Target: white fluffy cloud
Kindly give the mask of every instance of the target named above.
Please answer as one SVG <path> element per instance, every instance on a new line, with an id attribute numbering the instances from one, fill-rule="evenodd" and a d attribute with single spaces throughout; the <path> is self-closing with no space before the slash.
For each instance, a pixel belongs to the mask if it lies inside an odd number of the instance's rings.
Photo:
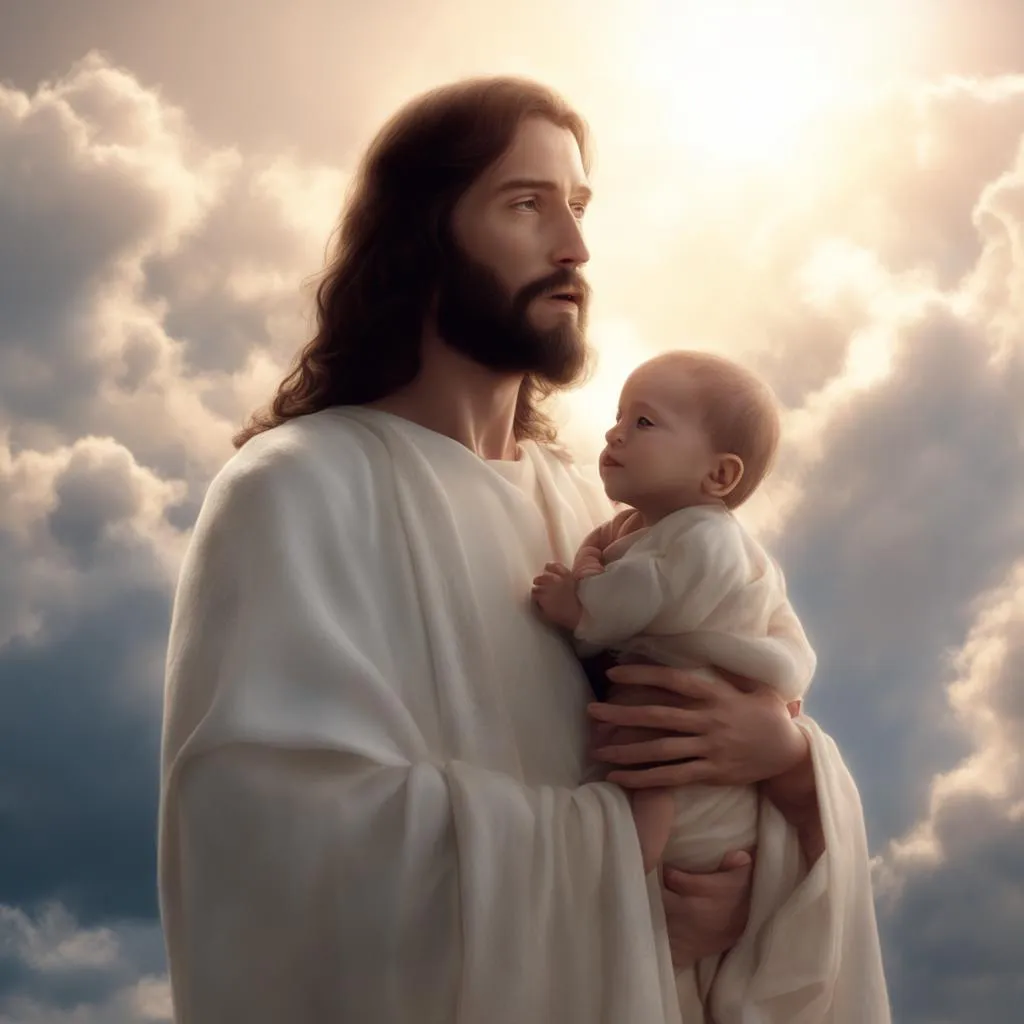
<path id="1" fill-rule="evenodd" d="M 0 905 L 0 969 L 15 978 L 0 995 L 0 1024 L 170 1024 L 172 1015 L 169 986 L 165 975 L 149 973 L 159 941 L 154 927 L 141 932 L 135 927 L 81 929 L 63 906 L 50 903 L 35 920 L 16 908 Z"/>
<path id="2" fill-rule="evenodd" d="M 337 215 L 345 180 L 340 172 L 283 158 L 245 161 L 235 150 L 213 151 L 194 138 L 183 115 L 127 74 L 91 55 L 64 78 L 29 95 L 0 87 L 0 262 L 6 269 L 0 280 L 0 409 L 14 445 L 41 448 L 88 434 L 115 436 L 147 463 L 182 474 L 187 463 L 197 467 L 196 483 L 222 460 L 231 429 L 264 391 L 303 329 L 300 280 L 318 267 L 325 231 Z"/>
<path id="3" fill-rule="evenodd" d="M 139 465 L 127 449 L 110 438 L 85 437 L 71 445 L 44 453 L 26 449 L 13 456 L 10 448 L 0 443 L 0 549 L 4 572 L 0 580 L 0 649 L 17 638 L 44 643 L 70 624 L 80 608 L 101 606 L 132 586 L 168 587 L 175 576 L 185 537 L 166 521 L 166 511 L 187 494 L 182 481 L 165 481 Z"/>

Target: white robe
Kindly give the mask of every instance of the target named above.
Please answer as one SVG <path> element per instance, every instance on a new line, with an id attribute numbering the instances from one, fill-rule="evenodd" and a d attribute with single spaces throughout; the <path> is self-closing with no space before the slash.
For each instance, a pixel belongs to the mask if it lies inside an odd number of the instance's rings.
<path id="1" fill-rule="evenodd" d="M 452 440 L 384 413 L 348 408 L 305 417 L 252 439 L 217 476 L 206 497 L 178 584 L 168 654 L 159 835 L 160 897 L 178 1024 L 454 1024 L 663 1024 L 680 1021 L 656 878 L 645 878 L 626 797 L 609 783 L 577 784 L 585 773 L 585 679 L 568 644 L 534 616 L 528 596 L 536 567 L 553 558 L 568 562 L 583 536 L 611 512 L 603 496 L 554 454 L 524 443 L 526 465 L 486 463 Z M 867 859 L 855 791 L 827 738 L 813 730 L 828 843 L 844 835 L 838 862 L 855 864 L 835 878 L 831 852 L 783 901 L 799 933 L 806 918 L 831 924 L 851 882 L 862 898 Z M 848 929 L 835 932 L 823 992 L 830 999 L 837 977 L 856 988 L 865 984 L 864 959 L 838 972 L 852 937 Z M 531 496 L 531 472 L 548 522 Z M 846 1015 L 829 1021 L 882 1020 Z"/>

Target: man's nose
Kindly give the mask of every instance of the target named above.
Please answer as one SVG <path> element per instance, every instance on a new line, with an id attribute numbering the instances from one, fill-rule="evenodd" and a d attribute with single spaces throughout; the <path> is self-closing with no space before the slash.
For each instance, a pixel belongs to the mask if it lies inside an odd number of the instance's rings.
<path id="1" fill-rule="evenodd" d="M 558 236 L 554 254 L 554 261 L 561 265 L 576 268 L 584 265 L 589 262 L 590 254 L 583 237 L 581 222 L 571 210 L 566 210 L 559 222 Z"/>

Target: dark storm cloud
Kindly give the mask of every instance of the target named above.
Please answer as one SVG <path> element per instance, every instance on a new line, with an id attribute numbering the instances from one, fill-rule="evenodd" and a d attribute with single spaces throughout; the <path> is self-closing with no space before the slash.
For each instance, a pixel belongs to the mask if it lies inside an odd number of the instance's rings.
<path id="1" fill-rule="evenodd" d="M 7 508 L 0 503 L 0 576 L 8 605 L 14 600 L 22 615 L 7 621 L 6 644 L 0 644 L 0 691 L 5 695 L 0 724 L 0 777 L 5 781 L 0 808 L 0 833 L 16 840 L 0 843 L 0 904 L 31 905 L 56 897 L 88 922 L 106 915 L 148 918 L 154 913 L 154 810 L 157 788 L 160 665 L 169 615 L 169 572 L 160 548 L 176 535 L 170 527 L 161 528 L 161 509 L 178 494 L 135 466 L 127 452 L 109 443 L 81 443 L 73 453 L 31 475 L 3 479 Z M 10 515 L 32 490 L 37 494 L 36 515 Z"/>

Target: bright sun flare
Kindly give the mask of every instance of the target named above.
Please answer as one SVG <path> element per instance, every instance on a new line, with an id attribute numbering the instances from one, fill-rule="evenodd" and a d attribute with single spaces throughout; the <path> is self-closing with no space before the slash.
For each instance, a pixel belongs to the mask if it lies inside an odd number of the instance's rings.
<path id="1" fill-rule="evenodd" d="M 646 23 L 639 72 L 656 91 L 661 116 L 667 119 L 667 127 L 683 148 L 716 164 L 770 163 L 783 160 L 811 120 L 837 101 L 852 97 L 865 80 L 866 3 L 860 7 L 859 20 L 851 24 L 826 0 L 811 3 L 800 0 L 706 0 L 702 3 L 659 0 L 655 19 Z"/>

